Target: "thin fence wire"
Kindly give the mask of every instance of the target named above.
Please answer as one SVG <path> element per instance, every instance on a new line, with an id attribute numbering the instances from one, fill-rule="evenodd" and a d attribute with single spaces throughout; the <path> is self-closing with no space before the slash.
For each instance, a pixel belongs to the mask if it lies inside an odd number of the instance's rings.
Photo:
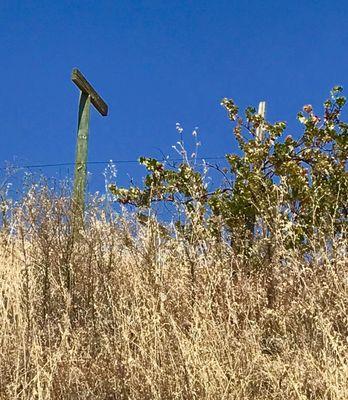
<path id="1" fill-rule="evenodd" d="M 12 166 L 12 168 L 25 169 L 39 168 L 60 167 L 64 167 L 73 166 L 76 164 L 73 162 L 64 162 L 62 163 L 38 164 L 27 165 L 17 166 Z M 90 161 L 85 164 L 89 165 L 93 165 L 122 164 L 126 164 L 139 163 L 139 160 L 110 160 L 108 161 Z M 197 160 L 204 161 L 208 161 L 221 160 L 225 159 L 225 156 L 217 156 L 215 157 L 200 157 L 195 159 Z M 180 158 L 169 158 L 161 160 L 163 162 L 179 162 L 183 160 Z M 5 170 L 10 167 L 0 167 L 0 170 Z"/>

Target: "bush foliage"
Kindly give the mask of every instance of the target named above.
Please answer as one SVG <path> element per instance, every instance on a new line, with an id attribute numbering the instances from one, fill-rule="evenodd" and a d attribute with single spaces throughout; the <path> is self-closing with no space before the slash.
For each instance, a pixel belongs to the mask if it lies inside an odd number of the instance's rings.
<path id="1" fill-rule="evenodd" d="M 288 246 L 301 246 L 305 248 L 311 238 L 319 232 L 327 235 L 331 229 L 337 235 L 342 234 L 347 221 L 348 178 L 346 169 L 348 154 L 348 124 L 341 120 L 341 113 L 346 101 L 342 95 L 342 87 L 336 85 L 331 92 L 331 96 L 324 104 L 323 116 L 316 115 L 311 105 L 306 105 L 297 116 L 302 126 L 302 133 L 296 138 L 290 135 L 285 136 L 286 126 L 284 122 L 270 123 L 256 113 L 256 109 L 249 107 L 242 116 L 233 100 L 224 98 L 220 104 L 227 110 L 229 119 L 234 125 L 233 132 L 239 146 L 239 153 L 225 155 L 229 165 L 229 171 L 222 171 L 225 177 L 223 185 L 209 192 L 203 175 L 184 156 L 182 163 L 176 168 L 168 168 L 164 163 L 152 158 L 140 157 L 140 163 L 144 165 L 148 172 L 144 182 L 144 188 L 134 187 L 127 189 L 111 185 L 110 189 L 120 203 L 136 205 L 140 212 L 158 201 L 172 202 L 183 207 L 187 218 L 186 229 L 193 220 L 203 221 L 218 237 L 227 233 L 236 247 L 241 237 L 256 238 L 261 232 L 265 236 L 269 236 L 280 228 L 286 231 L 291 225 L 293 234 L 288 241 Z"/>

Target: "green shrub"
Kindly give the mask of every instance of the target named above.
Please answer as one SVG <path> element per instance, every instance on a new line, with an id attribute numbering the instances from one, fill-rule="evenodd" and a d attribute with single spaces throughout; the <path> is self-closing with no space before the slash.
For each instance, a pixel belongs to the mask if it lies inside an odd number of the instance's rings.
<path id="1" fill-rule="evenodd" d="M 343 88 L 338 86 L 333 88 L 330 98 L 324 104 L 324 113 L 322 117 L 316 115 L 311 105 L 306 105 L 297 117 L 302 126 L 302 133 L 296 138 L 290 135 L 285 136 L 286 124 L 282 122 L 270 123 L 256 113 L 255 108 L 247 108 L 243 116 L 239 114 L 239 109 L 231 99 L 224 98 L 220 104 L 228 111 L 228 116 L 234 125 L 234 134 L 239 146 L 239 154 L 227 154 L 226 158 L 229 164 L 228 179 L 218 188 L 209 192 L 203 175 L 184 157 L 182 163 L 176 168 L 169 168 L 163 163 L 151 158 L 140 157 L 140 163 L 144 165 L 148 172 L 144 182 L 144 188 L 134 187 L 127 189 L 111 185 L 110 189 L 120 203 L 136 205 L 140 211 L 158 201 L 171 202 L 184 208 L 187 228 L 198 220 L 215 231 L 217 237 L 227 232 L 233 244 L 237 245 L 238 239 L 254 239 L 259 236 L 270 237 L 275 230 L 281 228 L 285 230 L 290 226 L 295 234 L 290 237 L 288 246 L 301 245 L 305 247 L 314 235 L 332 233 L 339 235 L 344 234 L 347 220 L 348 179 L 346 170 L 348 154 L 348 124 L 341 120 L 341 112 L 346 100 L 341 94 Z"/>

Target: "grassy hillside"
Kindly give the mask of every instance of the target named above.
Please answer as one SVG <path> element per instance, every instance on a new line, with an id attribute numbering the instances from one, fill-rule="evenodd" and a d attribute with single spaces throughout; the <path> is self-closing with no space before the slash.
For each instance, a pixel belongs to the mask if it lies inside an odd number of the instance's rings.
<path id="1" fill-rule="evenodd" d="M 183 157 L 179 166 L 143 157 L 139 160 L 147 169 L 143 187 L 122 188 L 113 184 L 108 187 L 124 211 L 118 214 L 102 196 L 91 198 L 83 224 L 81 214 L 64 193 L 60 195 L 43 183 L 28 183 L 26 194 L 16 203 L 9 201 L 4 188 L 0 194 L 0 325 L 0 400 L 93 399 L 167 399 L 346 400 L 348 396 L 348 277 L 347 247 L 348 207 L 348 125 L 339 118 L 346 102 L 340 86 L 335 86 L 320 118 L 308 103 L 297 116 L 303 133 L 286 136 L 285 122 L 269 123 L 250 106 L 243 115 L 231 98 L 221 100 L 232 123 L 239 153 L 226 155 L 229 168 L 215 168 L 223 182 L 208 186 L 207 179 L 208 167 L 197 168 L 195 156 L 189 157 L 184 145 L 182 127 L 176 126 L 181 139 L 174 148 Z M 157 219 L 155 204 L 170 205 L 172 224 L 165 224 Z"/>
<path id="2" fill-rule="evenodd" d="M 271 238 L 257 240 L 245 251 L 235 251 L 229 243 L 218 239 L 203 225 L 195 225 L 190 237 L 182 235 L 173 228 L 165 233 L 153 218 L 139 224 L 133 215 L 115 215 L 95 200 L 88 208 L 86 225 L 74 239 L 71 234 L 69 203 L 64 197 L 57 197 L 45 187 L 32 189 L 11 211 L 10 216 L 0 234 L 0 399 L 284 399 L 319 399 L 346 400 L 348 395 L 348 267 L 345 235 L 321 236 L 319 231 L 304 251 L 286 246 L 292 234 L 291 227 L 274 231 Z"/>

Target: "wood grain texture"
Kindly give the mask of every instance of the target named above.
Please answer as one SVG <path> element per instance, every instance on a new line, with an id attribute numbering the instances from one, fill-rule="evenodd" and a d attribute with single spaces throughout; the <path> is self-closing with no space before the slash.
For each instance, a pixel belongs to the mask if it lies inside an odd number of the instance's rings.
<path id="1" fill-rule="evenodd" d="M 91 102 L 93 105 L 99 112 L 102 116 L 107 116 L 108 112 L 108 106 L 91 85 L 85 78 L 79 70 L 75 68 L 72 72 L 71 77 L 72 80 L 78 87 L 82 92 L 90 96 Z"/>
<path id="2" fill-rule="evenodd" d="M 78 122 L 78 130 L 76 150 L 76 155 L 74 179 L 74 187 L 73 191 L 74 205 L 74 215 L 78 224 L 81 224 L 83 220 L 85 197 L 87 174 L 88 139 L 89 133 L 90 106 L 91 102 L 91 98 L 89 95 L 82 91 L 80 96 Z"/>

